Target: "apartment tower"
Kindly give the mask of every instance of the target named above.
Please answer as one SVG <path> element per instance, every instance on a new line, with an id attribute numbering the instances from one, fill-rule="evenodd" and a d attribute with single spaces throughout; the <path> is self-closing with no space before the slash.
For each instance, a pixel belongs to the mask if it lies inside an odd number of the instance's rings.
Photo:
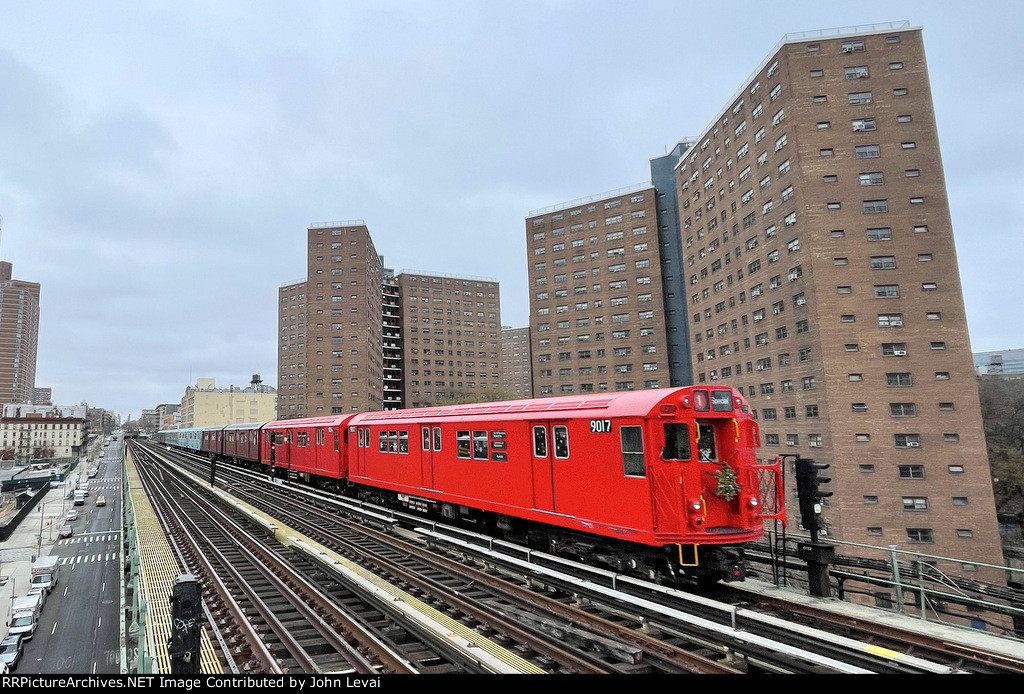
<path id="1" fill-rule="evenodd" d="M 998 564 L 1002 561 L 991 482 L 921 30 L 905 24 L 787 36 L 690 147 L 679 153 L 675 178 L 686 289 L 694 379 L 697 384 L 727 384 L 743 390 L 758 416 L 763 439 L 762 458 L 794 453 L 830 465 L 831 491 L 823 512 L 830 537 L 877 546 L 893 545 L 930 554 Z M 788 497 L 794 510 L 796 495 L 790 467 Z M 940 562 L 955 573 L 971 568 Z"/>
<path id="2" fill-rule="evenodd" d="M 404 407 L 423 407 L 446 403 L 492 399 L 488 393 L 499 394 L 501 386 L 501 335 L 499 283 L 493 279 L 405 271 L 398 275 L 402 329 L 404 388 Z"/>
<path id="3" fill-rule="evenodd" d="M 533 398 L 531 343 L 529 327 L 514 328 L 509 326 L 503 326 L 501 334 L 501 368 L 503 388 L 514 395 L 516 399 Z"/>
<path id="4" fill-rule="evenodd" d="M 669 383 L 664 300 L 657 225 L 656 191 L 649 183 L 531 212 L 526 221 L 530 279 L 530 330 L 533 359 L 533 392 L 535 397 L 666 387 Z"/>
<path id="5" fill-rule="evenodd" d="M 365 223 L 360 220 L 311 225 L 307 231 L 307 278 L 303 281 L 288 283 L 279 289 L 279 387 L 278 416 L 282 418 L 308 417 L 383 409 L 383 387 L 382 292 L 383 267 Z"/>
<path id="6" fill-rule="evenodd" d="M 0 261 L 0 403 L 32 403 L 35 396 L 35 383 L 40 305 L 40 284 L 12 279 L 12 263 Z"/>

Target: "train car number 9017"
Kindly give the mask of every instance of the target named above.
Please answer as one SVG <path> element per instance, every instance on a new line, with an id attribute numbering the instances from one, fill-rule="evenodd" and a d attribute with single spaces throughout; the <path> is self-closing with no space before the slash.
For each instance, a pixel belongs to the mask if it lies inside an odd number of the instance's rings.
<path id="1" fill-rule="evenodd" d="M 611 433 L 611 421 L 608 419 L 592 419 L 590 422 L 590 429 L 591 433 Z"/>

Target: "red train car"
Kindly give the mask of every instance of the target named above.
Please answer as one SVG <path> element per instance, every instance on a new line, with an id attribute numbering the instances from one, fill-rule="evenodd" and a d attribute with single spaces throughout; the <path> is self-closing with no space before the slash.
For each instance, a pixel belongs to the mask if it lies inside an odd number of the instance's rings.
<path id="1" fill-rule="evenodd" d="M 765 518 L 783 517 L 783 509 L 764 510 L 761 494 L 761 471 L 766 470 L 781 493 L 779 466 L 757 465 L 758 428 L 741 393 L 731 388 L 675 388 L 359 414 L 337 420 L 347 422 L 348 440 L 339 474 L 358 486 L 361 497 L 476 522 L 515 538 L 535 542 L 541 537 L 546 550 L 591 556 L 616 567 L 728 580 L 742 577 L 742 565 L 735 547 L 762 537 Z"/>
<path id="2" fill-rule="evenodd" d="M 211 457 L 220 457 L 223 452 L 223 448 L 224 436 L 223 432 L 225 425 L 209 427 L 201 429 L 200 451 Z"/>
<path id="3" fill-rule="evenodd" d="M 221 453 L 223 457 L 253 463 L 259 462 L 259 448 L 260 440 L 259 431 L 267 422 L 260 422 L 256 423 L 245 423 L 235 424 L 224 427 Z"/>
<path id="4" fill-rule="evenodd" d="M 315 418 L 280 420 L 267 423 L 261 428 L 259 458 L 261 463 L 276 473 L 325 486 L 323 480 L 343 480 L 346 476 L 345 457 L 342 452 L 345 423 L 354 415 L 335 415 Z"/>

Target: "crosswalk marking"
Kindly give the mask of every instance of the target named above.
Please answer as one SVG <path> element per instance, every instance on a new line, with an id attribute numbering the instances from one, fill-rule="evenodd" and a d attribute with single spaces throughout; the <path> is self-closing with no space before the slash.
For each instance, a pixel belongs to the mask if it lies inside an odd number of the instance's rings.
<path id="1" fill-rule="evenodd" d="M 68 557 L 64 557 L 60 565 L 71 566 L 85 563 L 98 562 L 103 562 L 116 560 L 118 556 L 116 552 L 109 552 L 101 554 L 76 556 Z"/>
<path id="2" fill-rule="evenodd" d="M 56 543 L 60 545 L 94 542 L 110 542 L 118 540 L 120 533 L 105 533 L 91 536 L 80 536 L 61 540 Z"/>

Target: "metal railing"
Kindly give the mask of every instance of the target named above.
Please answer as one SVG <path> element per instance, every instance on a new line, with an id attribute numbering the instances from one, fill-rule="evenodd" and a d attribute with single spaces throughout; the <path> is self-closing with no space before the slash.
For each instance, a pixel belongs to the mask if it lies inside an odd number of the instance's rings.
<path id="1" fill-rule="evenodd" d="M 838 598 L 847 600 L 850 595 L 874 596 L 877 607 L 959 628 L 973 628 L 990 623 L 985 615 L 1002 617 L 1016 626 L 1011 628 L 1004 623 L 994 625 L 1007 636 L 1014 632 L 1018 638 L 1024 638 L 1024 592 L 1014 587 L 1013 583 L 1024 580 L 1024 568 L 961 559 L 900 548 L 896 545 L 879 546 L 829 539 L 822 541 L 836 547 L 836 557 L 829 569 L 830 580 L 838 589 Z M 786 586 L 802 582 L 796 545 L 808 542 L 809 537 L 770 530 L 765 534 L 768 540 L 772 579 L 775 584 Z M 1005 572 L 1008 580 L 1004 583 L 985 582 L 964 576 L 981 569 Z M 956 575 L 939 567 L 942 561 L 968 570 Z M 963 613 L 950 613 L 945 609 L 950 603 L 963 607 Z M 977 622 L 972 627 L 956 621 Z"/>

